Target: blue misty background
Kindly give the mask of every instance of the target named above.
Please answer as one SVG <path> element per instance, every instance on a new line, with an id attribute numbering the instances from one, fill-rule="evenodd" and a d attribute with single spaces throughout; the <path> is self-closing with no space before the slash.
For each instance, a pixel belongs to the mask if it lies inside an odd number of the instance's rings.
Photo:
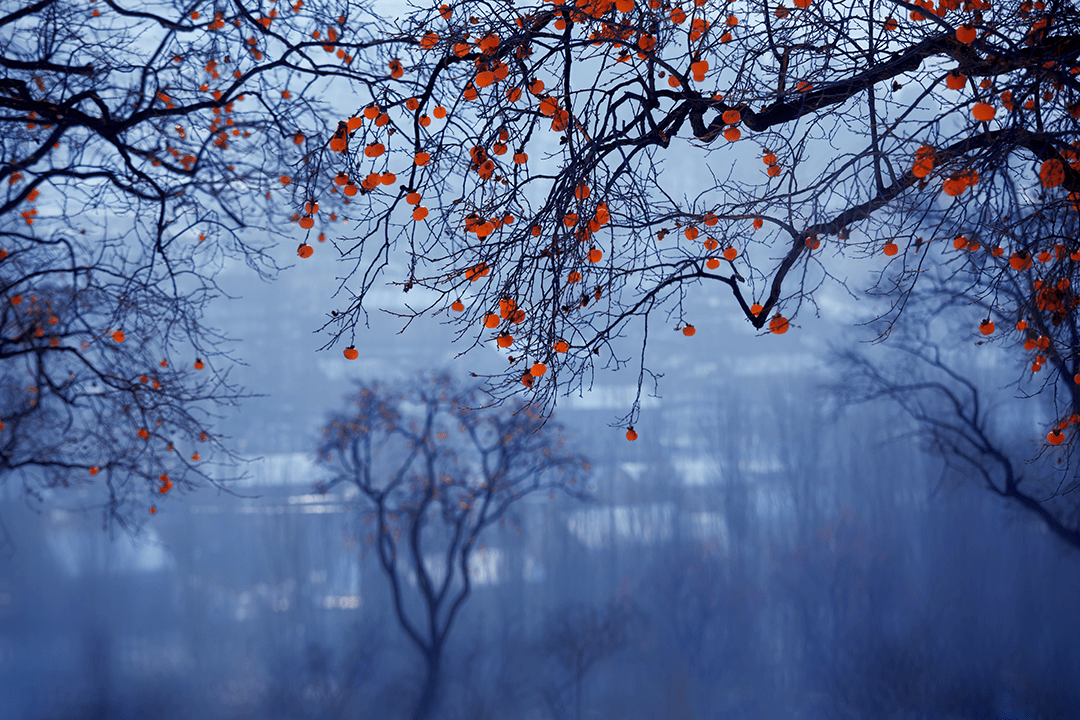
<path id="1" fill-rule="evenodd" d="M 827 361 L 827 341 L 854 343 L 867 333 L 851 327 L 845 297 L 825 291 L 820 319 L 808 315 L 788 335 L 759 337 L 730 313 L 723 294 L 701 287 L 691 295 L 696 336 L 654 329 L 647 364 L 662 377 L 659 396 L 646 398 L 635 444 L 609 425 L 631 403 L 636 372 L 598 373 L 591 390 L 560 400 L 557 412 L 573 441 L 592 460 L 594 505 L 541 498 L 519 506 L 515 530 L 493 531 L 473 566 L 474 590 L 450 639 L 439 718 L 1080 718 L 1077 556 L 1032 522 L 920 451 L 907 422 L 886 405 L 861 406 L 837 417 L 820 384 L 844 372 Z M 361 359 L 350 363 L 310 331 L 324 320 L 340 268 L 326 244 L 271 285 L 229 269 L 222 284 L 239 299 L 218 304 L 212 322 L 238 338 L 239 380 L 264 397 L 249 399 L 220 425 L 252 462 L 231 495 L 210 489 L 169 497 L 137 537 L 103 532 L 99 514 L 60 510 L 78 505 L 78 490 L 54 496 L 45 510 L 28 507 L 8 482 L 0 505 L 15 551 L 0 566 L 0 718 L 406 718 L 422 681 L 420 656 L 406 642 L 389 607 L 387 587 L 358 525 L 357 495 L 341 485 L 320 496 L 313 452 L 320 424 L 356 378 L 408 381 L 416 371 L 447 366 L 461 375 L 501 368 L 504 356 L 482 347 L 457 360 L 450 329 L 433 320 L 397 335 L 400 321 L 377 311 L 357 341 Z M 1040 426 L 1022 409 L 1004 419 L 1018 434 L 1030 434 Z M 400 299 L 389 289 L 377 301 L 392 309 Z"/>

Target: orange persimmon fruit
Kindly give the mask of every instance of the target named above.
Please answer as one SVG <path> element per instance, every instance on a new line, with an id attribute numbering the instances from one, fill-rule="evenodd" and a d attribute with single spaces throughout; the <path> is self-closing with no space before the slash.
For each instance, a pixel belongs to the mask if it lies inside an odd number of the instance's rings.
<path id="1" fill-rule="evenodd" d="M 949 89 L 956 90 L 961 90 L 965 87 L 967 79 L 964 75 L 953 69 L 946 77 L 946 85 Z"/>
<path id="2" fill-rule="evenodd" d="M 977 31 L 970 24 L 964 24 L 956 29 L 956 37 L 959 42 L 966 44 L 971 44 L 977 39 Z"/>
<path id="3" fill-rule="evenodd" d="M 1050 188 L 1056 187 L 1060 185 L 1064 182 L 1065 178 L 1064 166 L 1061 160 L 1056 158 L 1051 158 L 1042 163 L 1039 174 L 1040 180 L 1043 187 Z"/>
<path id="4" fill-rule="evenodd" d="M 996 109 L 988 103 L 981 102 L 975 104 L 972 108 L 971 112 L 975 119 L 982 122 L 988 122 L 994 119 L 996 115 Z"/>
<path id="5" fill-rule="evenodd" d="M 1014 270 L 1023 271 L 1031 268 L 1032 262 L 1030 254 L 1025 251 L 1021 250 L 1013 253 L 1010 257 L 1010 265 Z"/>
<path id="6" fill-rule="evenodd" d="M 923 145 L 915 152 L 915 162 L 912 169 L 912 174 L 918 178 L 924 178 L 933 170 L 935 163 L 935 152 L 933 148 L 927 145 Z"/>

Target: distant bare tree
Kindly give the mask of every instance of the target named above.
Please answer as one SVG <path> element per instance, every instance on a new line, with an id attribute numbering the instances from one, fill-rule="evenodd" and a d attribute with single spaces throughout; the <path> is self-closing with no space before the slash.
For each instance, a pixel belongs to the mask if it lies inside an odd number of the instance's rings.
<path id="1" fill-rule="evenodd" d="M 569 605 L 549 615 L 548 628 L 540 645 L 541 651 L 556 659 L 568 676 L 564 682 L 551 684 L 543 694 L 549 708 L 556 718 L 582 719 L 584 678 L 595 665 L 624 647 L 628 639 L 630 625 L 637 611 L 627 599 L 615 600 L 600 608 L 593 606 Z"/>
<path id="2" fill-rule="evenodd" d="M 440 688 L 442 656 L 456 617 L 470 593 L 477 565 L 486 551 L 480 537 L 529 495 L 560 493 L 583 499 L 577 479 L 589 471 L 586 462 L 565 448 L 560 426 L 528 405 L 512 412 L 507 406 L 483 407 L 484 396 L 475 389 L 458 387 L 448 376 L 435 376 L 396 390 L 384 384 L 359 383 L 357 392 L 347 398 L 348 410 L 333 414 L 323 429 L 323 440 L 318 449 L 319 462 L 334 471 L 334 477 L 321 487 L 324 491 L 339 483 L 352 483 L 360 490 L 366 521 L 374 525 L 367 539 L 389 584 L 397 621 L 425 661 L 425 681 L 412 718 L 420 720 L 433 714 Z M 415 582 L 415 597 L 405 586 Z"/>
<path id="3" fill-rule="evenodd" d="M 995 407 L 985 388 L 932 341 L 919 338 L 896 344 L 892 352 L 896 361 L 887 363 L 871 360 L 864 352 L 848 350 L 838 353 L 839 362 L 845 370 L 843 379 L 833 387 L 837 397 L 846 404 L 892 401 L 914 422 L 914 433 L 924 440 L 929 450 L 944 459 L 948 466 L 964 474 L 974 474 L 985 489 L 1035 517 L 1058 538 L 1070 546 L 1080 549 L 1080 480 L 1074 466 L 1065 462 L 1065 456 L 1054 457 L 1045 445 L 1036 457 L 1025 463 L 1013 444 L 1008 443 L 1000 430 L 993 427 Z M 1050 434 L 1051 442 L 1062 435 L 1056 427 Z"/>

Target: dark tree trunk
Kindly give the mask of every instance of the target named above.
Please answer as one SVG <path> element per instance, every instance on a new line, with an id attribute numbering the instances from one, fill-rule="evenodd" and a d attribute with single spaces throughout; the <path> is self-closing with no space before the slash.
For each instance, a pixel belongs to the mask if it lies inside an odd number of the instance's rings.
<path id="1" fill-rule="evenodd" d="M 438 687 L 441 674 L 441 646 L 438 646 L 424 653 L 425 657 L 426 673 L 422 691 L 418 704 L 412 716 L 412 720 L 427 720 L 432 717 L 436 708 Z"/>
<path id="2" fill-rule="evenodd" d="M 576 720 L 581 720 L 582 692 L 583 677 L 584 671 L 582 667 L 581 657 L 579 653 L 576 657 L 575 679 L 576 691 L 576 709 L 575 716 Z"/>

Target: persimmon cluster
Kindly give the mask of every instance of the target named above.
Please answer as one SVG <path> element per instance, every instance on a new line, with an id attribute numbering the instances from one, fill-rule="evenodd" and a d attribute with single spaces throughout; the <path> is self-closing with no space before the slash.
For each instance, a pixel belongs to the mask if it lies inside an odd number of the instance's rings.
<path id="1" fill-rule="evenodd" d="M 918 276 L 921 247 L 950 251 L 947 243 L 923 241 L 923 236 L 949 237 L 978 286 L 1023 285 L 1050 273 L 1071 278 L 1059 265 L 1080 250 L 1070 239 L 1080 190 L 1077 16 L 1034 2 L 922 1 L 902 16 L 853 2 L 810 0 L 742 11 L 706 0 L 687 2 L 580 0 L 494 8 L 468 1 L 419 10 L 387 37 L 378 61 L 383 78 L 351 115 L 328 122 L 324 135 L 305 129 L 307 165 L 322 168 L 296 200 L 350 204 L 350 256 L 373 270 L 395 249 L 409 247 L 401 288 L 425 287 L 442 299 L 432 307 L 508 355 L 507 383 L 548 400 L 560 383 L 579 381 L 626 325 L 657 312 L 673 312 L 675 329 L 692 338 L 708 332 L 686 288 L 715 283 L 731 295 L 733 309 L 762 334 L 785 335 L 802 303 L 811 299 L 817 272 L 828 277 L 834 257 L 850 253 L 882 263 L 896 276 L 891 297 L 901 298 Z M 996 343 L 1014 337 L 992 331 L 996 317 L 1018 318 L 1036 290 L 997 296 L 978 334 Z M 336 336 L 353 332 L 375 273 L 366 273 L 353 291 L 359 302 L 330 322 Z M 677 148 L 710 159 L 691 175 L 662 171 L 663 155 Z M 1041 199 L 1027 208 L 1010 207 L 1005 187 L 1019 187 Z M 527 314 L 511 328 L 495 309 L 507 297 Z M 852 19 L 873 30 L 870 39 L 846 33 Z M 324 215 L 296 213 L 313 234 Z M 827 61 L 809 47 L 830 47 L 844 62 Z M 553 370 L 539 383 L 529 370 L 538 361 Z M 911 232 L 926 217 L 942 218 L 933 230 Z M 1061 307 L 1046 299 L 1048 323 Z M 919 93 L 899 94 L 914 82 Z"/>

